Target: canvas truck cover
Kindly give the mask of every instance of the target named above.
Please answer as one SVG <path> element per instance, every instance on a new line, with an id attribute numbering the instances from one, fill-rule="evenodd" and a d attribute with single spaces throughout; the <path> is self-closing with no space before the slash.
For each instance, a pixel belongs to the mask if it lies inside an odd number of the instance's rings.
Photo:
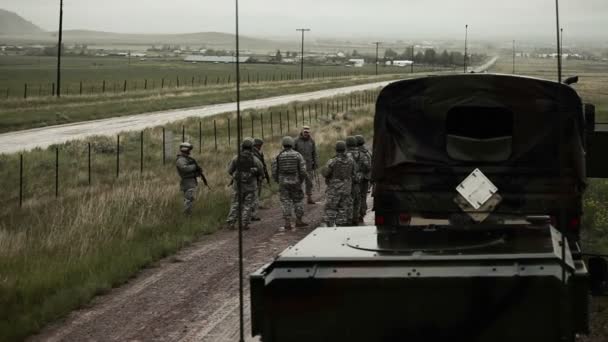
<path id="1" fill-rule="evenodd" d="M 381 90 L 376 106 L 374 144 L 373 177 L 376 182 L 396 183 L 405 182 L 407 177 L 397 178 L 391 170 L 397 168 L 400 174 L 405 170 L 418 168 L 481 167 L 520 168 L 545 170 L 548 174 L 559 175 L 564 171 L 582 183 L 585 177 L 584 160 L 584 121 L 582 102 L 577 93 L 569 86 L 550 81 L 531 78 L 490 74 L 464 74 L 421 78 L 396 82 Z"/>

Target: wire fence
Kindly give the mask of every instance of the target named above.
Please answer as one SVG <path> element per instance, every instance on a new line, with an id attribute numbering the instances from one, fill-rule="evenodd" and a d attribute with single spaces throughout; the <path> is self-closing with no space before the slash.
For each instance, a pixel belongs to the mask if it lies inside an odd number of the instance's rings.
<path id="1" fill-rule="evenodd" d="M 224 75 L 199 75 L 188 77 L 181 76 L 145 79 L 103 80 L 85 80 L 74 82 L 62 82 L 61 96 L 73 96 L 113 94 L 118 94 L 139 91 L 155 91 L 211 87 L 235 83 L 235 76 L 231 74 Z M 24 82 L 21 88 L 13 85 L 0 88 L 0 99 L 27 99 L 31 98 L 55 96 L 57 91 L 55 82 L 39 83 L 32 83 Z M 300 81 L 300 73 L 278 73 L 250 72 L 241 76 L 241 81 L 245 84 L 255 84 L 273 82 Z M 313 80 L 334 79 L 348 77 L 367 76 L 374 75 L 366 71 L 354 71 L 349 72 L 339 71 L 322 71 L 308 72 L 304 74 L 304 80 Z M 410 68 L 402 70 L 392 70 L 388 72 L 383 72 L 380 74 L 401 74 L 410 73 Z"/>
<path id="2" fill-rule="evenodd" d="M 120 178 L 130 174 L 143 173 L 152 169 L 173 165 L 179 142 L 190 141 L 195 148 L 194 153 L 227 151 L 236 147 L 237 124 L 235 112 L 207 118 L 189 118 L 181 126 L 171 125 L 115 135 L 115 137 L 99 137 L 85 141 L 76 141 L 54 146 L 48 149 L 19 154 L 17 158 L 7 158 L 0 160 L 0 166 L 5 169 L 10 168 L 14 171 L 4 175 L 0 183 L 9 195 L 4 201 L 16 203 L 20 209 L 27 199 L 49 197 L 59 198 L 64 191 L 87 187 L 96 183 L 111 186 Z M 245 112 L 241 117 L 241 130 L 244 137 L 256 137 L 267 139 L 296 133 L 303 125 L 328 124 L 332 122 L 335 114 L 373 104 L 378 92 L 374 90 L 355 93 L 324 100 L 296 103 L 261 111 Z M 9 174 L 17 174 L 19 178 L 16 183 Z"/>

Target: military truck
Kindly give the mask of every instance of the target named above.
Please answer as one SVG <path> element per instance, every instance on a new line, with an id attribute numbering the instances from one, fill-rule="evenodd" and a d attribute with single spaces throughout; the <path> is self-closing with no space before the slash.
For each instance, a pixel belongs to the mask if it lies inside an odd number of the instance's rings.
<path id="1" fill-rule="evenodd" d="M 594 131 L 595 113 L 593 105 L 585 105 L 570 85 L 540 79 L 492 74 L 465 74 L 421 78 L 396 82 L 384 88 L 377 99 L 374 128 L 373 167 L 375 226 L 319 228 L 250 276 L 252 332 L 266 342 L 285 341 L 506 341 L 530 341 L 539 342 L 574 341 L 578 335 L 588 333 L 590 284 L 606 281 L 590 275 L 579 244 L 582 212 L 582 197 L 588 177 L 604 177 L 608 172 L 595 151 L 605 146 L 606 135 Z"/>

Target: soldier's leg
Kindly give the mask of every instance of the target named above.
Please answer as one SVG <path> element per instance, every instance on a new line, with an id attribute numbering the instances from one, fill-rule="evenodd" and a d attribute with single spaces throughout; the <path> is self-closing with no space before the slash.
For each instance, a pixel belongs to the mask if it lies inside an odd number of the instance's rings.
<path id="1" fill-rule="evenodd" d="M 292 217 L 293 207 L 293 201 L 292 201 L 290 192 L 288 187 L 284 185 L 282 185 L 279 189 L 279 195 L 280 203 L 283 214 L 283 218 L 288 222 L 290 221 Z"/>
<path id="2" fill-rule="evenodd" d="M 301 186 L 302 185 L 292 188 L 291 195 L 293 205 L 297 221 L 301 221 L 304 215 L 304 208 L 303 204 L 304 198 L 304 193 Z"/>
<path id="3" fill-rule="evenodd" d="M 360 184 L 356 184 L 356 185 L 357 186 L 353 187 L 352 200 L 353 206 L 352 204 L 351 220 L 354 225 L 357 225 L 359 221 L 360 205 L 361 200 L 360 189 Z"/>
<path id="4" fill-rule="evenodd" d="M 308 170 L 310 171 L 307 171 L 308 176 L 305 181 L 305 184 L 306 194 L 309 198 L 312 194 L 313 190 L 313 185 L 314 173 L 312 170 Z"/>
<path id="5" fill-rule="evenodd" d="M 352 210 L 353 206 L 351 194 L 349 193 L 340 193 L 340 199 L 338 208 L 337 219 L 337 226 L 350 226 L 352 219 Z"/>
<path id="6" fill-rule="evenodd" d="M 366 180 L 361 183 L 361 193 L 360 211 L 359 220 L 362 221 L 366 214 L 368 209 L 367 202 L 367 197 L 369 189 L 369 182 L 370 181 Z"/>
<path id="7" fill-rule="evenodd" d="M 340 204 L 340 196 L 330 189 L 328 189 L 326 193 L 326 201 L 324 209 L 324 215 L 323 220 L 327 227 L 333 227 L 336 223 L 338 213 L 338 209 Z"/>
<path id="8" fill-rule="evenodd" d="M 243 212 L 243 224 L 244 226 L 248 226 L 250 224 L 251 220 L 253 207 L 255 203 L 256 193 L 257 192 L 247 192 L 243 194 L 243 202 L 242 206 Z"/>
<path id="9" fill-rule="evenodd" d="M 259 184 L 258 190 L 256 190 L 253 194 L 254 198 L 253 203 L 251 210 L 251 220 L 254 221 L 259 221 L 260 219 L 258 216 L 257 211 L 258 213 L 259 202 L 261 187 Z"/>
<path id="10" fill-rule="evenodd" d="M 188 188 L 190 189 L 186 189 L 183 193 L 184 199 L 183 204 L 184 210 L 184 214 L 188 215 L 189 217 L 192 213 L 192 210 L 195 199 L 196 188 Z"/>
<path id="11" fill-rule="evenodd" d="M 236 190 L 233 190 L 232 194 L 230 211 L 229 212 L 226 222 L 228 225 L 232 225 L 232 226 L 237 222 L 238 218 L 238 194 Z"/>

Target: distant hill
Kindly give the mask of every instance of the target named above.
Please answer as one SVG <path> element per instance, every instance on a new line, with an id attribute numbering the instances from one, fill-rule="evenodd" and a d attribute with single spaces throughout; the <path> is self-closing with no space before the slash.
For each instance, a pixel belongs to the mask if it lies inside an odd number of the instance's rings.
<path id="1" fill-rule="evenodd" d="M 23 35 L 40 34 L 44 32 L 41 28 L 23 18 L 16 13 L 0 9 L 0 35 Z"/>

